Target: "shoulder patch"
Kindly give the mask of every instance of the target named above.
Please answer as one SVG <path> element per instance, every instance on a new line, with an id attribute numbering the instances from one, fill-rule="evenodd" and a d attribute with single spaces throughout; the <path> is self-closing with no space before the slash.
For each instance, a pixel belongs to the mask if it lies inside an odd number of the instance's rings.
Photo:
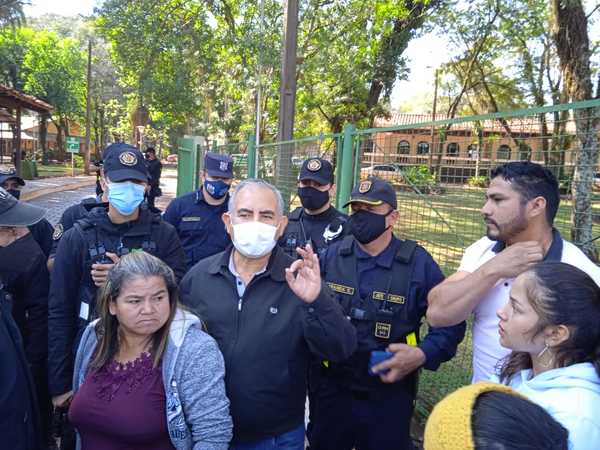
<path id="1" fill-rule="evenodd" d="M 64 228 L 62 223 L 58 223 L 54 228 L 53 235 L 52 237 L 55 241 L 60 239 L 62 236 L 64 232 Z"/>

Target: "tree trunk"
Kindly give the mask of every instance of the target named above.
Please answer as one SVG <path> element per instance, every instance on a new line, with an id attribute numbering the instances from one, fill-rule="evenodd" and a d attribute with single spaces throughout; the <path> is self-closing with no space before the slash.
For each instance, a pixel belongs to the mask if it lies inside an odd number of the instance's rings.
<path id="1" fill-rule="evenodd" d="M 40 114 L 39 133 L 39 140 L 42 151 L 42 164 L 48 164 L 48 157 L 47 134 L 47 128 L 48 114 Z"/>
<path id="2" fill-rule="evenodd" d="M 586 14 L 581 0 L 551 0 L 553 12 L 553 36 L 560 62 L 561 70 L 569 98 L 573 101 L 591 99 L 593 94 L 591 77 L 589 40 Z M 576 134 L 580 148 L 576 155 L 575 169 L 572 183 L 573 205 L 571 218 L 572 224 L 571 236 L 574 243 L 579 246 L 592 260 L 597 261 L 597 253 L 592 240 L 592 192 L 594 168 L 597 162 L 598 144 L 597 134 L 600 127 L 599 112 L 598 108 L 579 109 L 574 112 Z"/>

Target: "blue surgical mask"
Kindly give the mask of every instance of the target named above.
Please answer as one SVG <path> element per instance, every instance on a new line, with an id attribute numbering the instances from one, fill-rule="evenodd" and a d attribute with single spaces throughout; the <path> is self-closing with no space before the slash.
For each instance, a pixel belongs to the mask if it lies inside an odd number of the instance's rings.
<path id="1" fill-rule="evenodd" d="M 204 180 L 204 188 L 209 195 L 214 198 L 217 199 L 223 198 L 228 192 L 230 188 L 230 185 L 221 180 L 211 181 L 213 180 Z"/>
<path id="2" fill-rule="evenodd" d="M 134 183 L 130 181 L 123 182 L 112 182 L 108 184 L 108 202 L 117 209 L 119 213 L 126 216 L 131 215 L 141 203 L 144 198 L 145 186 L 143 185 Z"/>

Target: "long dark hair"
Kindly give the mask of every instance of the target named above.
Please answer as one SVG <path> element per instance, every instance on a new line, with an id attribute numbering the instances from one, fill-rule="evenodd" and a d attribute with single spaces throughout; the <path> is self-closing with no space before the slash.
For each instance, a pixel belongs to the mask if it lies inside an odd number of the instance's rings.
<path id="1" fill-rule="evenodd" d="M 472 412 L 472 433 L 476 450 L 568 450 L 568 431 L 550 415 L 544 408 L 521 397 L 503 392 L 492 392 L 484 392 L 478 397 Z"/>
<path id="2" fill-rule="evenodd" d="M 552 349 L 556 367 L 564 367 L 583 362 L 591 362 L 600 376 L 600 304 L 600 289 L 589 275 L 574 266 L 559 262 L 543 262 L 519 276 L 526 277 L 525 285 L 528 301 L 540 318 L 532 330 L 532 339 L 544 330 L 548 326 L 562 325 L 568 327 L 570 334 L 569 339 Z M 522 370 L 532 368 L 532 361 L 528 352 L 513 352 L 503 361 L 500 373 L 501 382 L 509 382 L 514 375 Z"/>
<path id="3" fill-rule="evenodd" d="M 90 368 L 100 368 L 113 359 L 119 348 L 119 323 L 116 317 L 110 313 L 109 307 L 110 303 L 116 301 L 125 283 L 136 277 L 148 278 L 157 276 L 163 279 L 167 288 L 170 306 L 168 321 L 158 330 L 154 334 L 152 338 L 151 354 L 153 358 L 154 367 L 158 366 L 166 348 L 171 324 L 178 306 L 178 288 L 175 275 L 169 266 L 159 259 L 147 253 L 135 251 L 122 257 L 118 263 L 110 270 L 107 280 L 99 295 L 97 303 L 97 312 L 100 319 L 96 327 L 96 332 L 98 336 L 98 343 L 92 360 L 90 364 Z"/>

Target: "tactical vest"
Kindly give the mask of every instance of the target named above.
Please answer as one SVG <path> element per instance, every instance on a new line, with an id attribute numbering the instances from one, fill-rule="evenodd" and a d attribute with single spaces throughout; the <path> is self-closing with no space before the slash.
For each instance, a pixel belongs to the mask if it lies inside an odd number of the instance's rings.
<path id="1" fill-rule="evenodd" d="M 112 260 L 106 256 L 107 250 L 98 233 L 98 228 L 93 221 L 88 218 L 84 218 L 75 223 L 74 227 L 77 229 L 86 244 L 87 250 L 84 265 L 84 275 L 81 280 L 79 292 L 80 302 L 78 310 L 79 314 L 79 329 L 84 328 L 87 323 L 94 318 L 95 313 L 96 297 L 97 289 L 91 277 L 91 266 L 96 263 L 105 264 L 111 264 Z M 140 249 L 157 257 L 157 241 L 161 218 L 157 215 L 153 215 L 148 228 L 148 233 L 137 238 L 141 240 L 137 246 L 125 247 L 121 241 L 116 250 L 116 254 L 120 257 L 125 255 L 136 249 Z M 128 237 L 128 241 L 135 240 L 135 237 Z"/>
<path id="2" fill-rule="evenodd" d="M 339 216 L 335 218 L 330 222 L 319 236 L 319 240 L 315 242 L 307 234 L 302 220 L 303 212 L 303 208 L 297 208 L 288 215 L 288 223 L 281 241 L 284 252 L 294 258 L 298 258 L 296 248 L 305 246 L 310 240 L 313 248 L 318 255 L 322 257 L 330 242 L 334 241 L 337 237 L 336 232 L 343 233 L 343 230 L 337 227 L 343 227 L 346 221 L 344 217 Z M 323 234 L 332 236 L 329 242 Z"/>
<path id="3" fill-rule="evenodd" d="M 349 235 L 342 242 L 338 249 L 337 257 L 328 260 L 325 281 L 340 303 L 345 314 L 356 328 L 358 341 L 357 351 L 347 360 L 341 363 L 329 364 L 329 373 L 343 383 L 359 390 L 372 388 L 380 383 L 379 378 L 368 375 L 368 367 L 371 350 L 385 350 L 390 343 L 404 343 L 415 346 L 418 341 L 418 333 L 421 323 L 417 305 L 411 304 L 413 300 L 409 297 L 410 285 L 414 268 L 414 255 L 417 245 L 415 241 L 405 240 L 400 243 L 389 274 L 381 278 L 376 288 L 365 298 L 361 298 L 357 274 L 357 260 L 354 239 Z"/>

